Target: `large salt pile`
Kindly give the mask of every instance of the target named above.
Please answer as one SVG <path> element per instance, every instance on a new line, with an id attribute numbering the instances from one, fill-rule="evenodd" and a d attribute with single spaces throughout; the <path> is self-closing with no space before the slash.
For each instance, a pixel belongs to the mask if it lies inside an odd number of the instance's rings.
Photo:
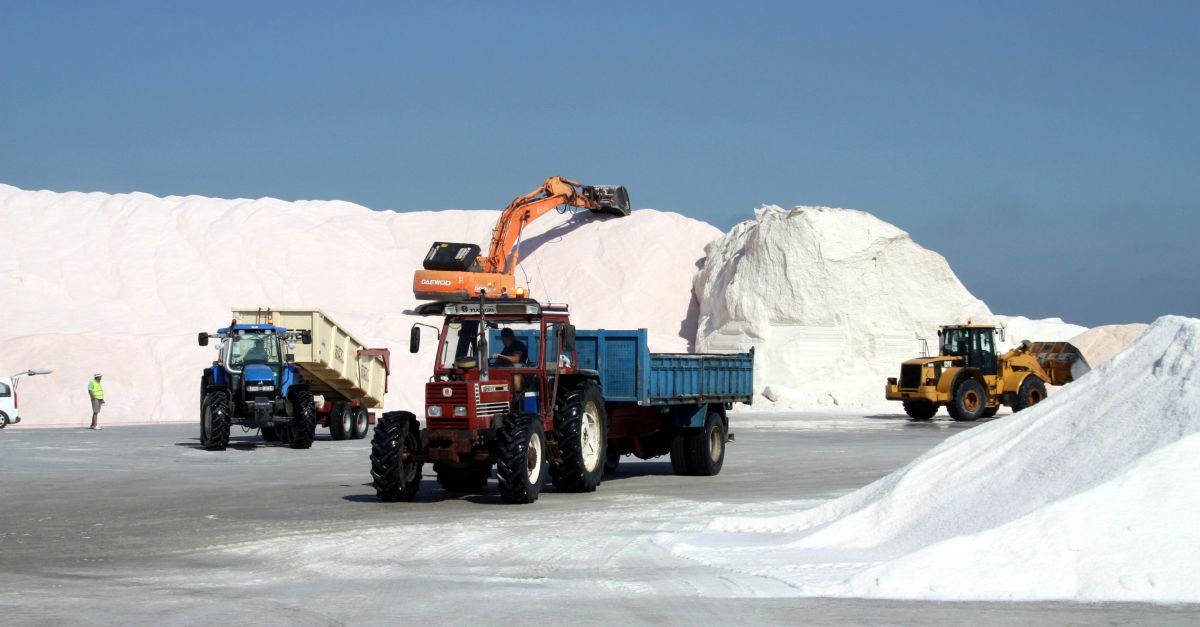
<path id="1" fill-rule="evenodd" d="M 1200 513 L 1200 500 L 1186 479 L 1200 473 L 1200 356 L 1200 320 L 1164 316 L 1119 355 L 1034 408 L 955 435 L 900 470 L 860 490 L 804 512 L 771 518 L 723 518 L 712 523 L 709 536 L 675 551 L 718 565 L 737 563 L 764 575 L 782 578 L 811 594 L 895 597 L 1200 601 L 1200 579 L 1186 566 L 1200 560 L 1195 521 Z M 813 576 L 825 565 L 834 578 Z M 727 532 L 759 532 L 749 537 Z"/>
<path id="2" fill-rule="evenodd" d="M 105 371 L 109 402 L 104 417 L 110 422 L 195 421 L 199 374 L 215 353 L 195 346 L 195 333 L 227 324 L 232 306 L 321 307 L 366 343 L 392 348 L 394 362 L 387 407 L 416 407 L 434 354 L 428 344 L 415 358 L 407 352 L 407 333 L 413 319 L 400 313 L 414 307 L 410 278 L 434 240 L 485 242 L 498 211 L 378 212 L 340 201 L 233 200 L 124 194 L 31 192 L 0 184 L 0 221 L 7 245 L 0 247 L 0 308 L 5 314 L 0 332 L 0 371 L 7 373 L 32 367 L 55 369 L 54 375 L 25 379 L 21 385 L 21 410 L 27 424 L 84 424 L 90 413 L 84 387 L 94 370 Z M 655 350 L 686 350 L 696 319 L 690 285 L 706 244 L 721 235 L 713 226 L 672 213 L 641 209 L 621 220 L 549 215 L 531 224 L 525 234 L 518 280 L 529 285 L 535 297 L 570 303 L 580 326 L 648 327 Z M 664 232 L 671 234 L 671 246 L 661 245 Z"/>
<path id="3" fill-rule="evenodd" d="M 785 406 L 880 406 L 884 379 L 897 373 L 900 362 L 918 355 L 923 338 L 935 352 L 938 325 L 992 319 L 988 307 L 965 289 L 941 255 L 919 246 L 903 231 L 862 211 L 821 207 L 797 207 L 787 211 L 775 205 L 758 209 L 755 219 L 735 226 L 732 231 L 709 246 L 707 260 L 694 285 L 701 309 L 696 350 L 757 350 L 756 381 L 764 384 L 766 398 Z"/>
<path id="4" fill-rule="evenodd" d="M 1147 329 L 1149 325 L 1138 323 L 1121 325 L 1106 325 L 1093 328 L 1073 337 L 1069 341 L 1080 350 L 1090 365 L 1094 367 L 1109 360 L 1121 352 Z"/>

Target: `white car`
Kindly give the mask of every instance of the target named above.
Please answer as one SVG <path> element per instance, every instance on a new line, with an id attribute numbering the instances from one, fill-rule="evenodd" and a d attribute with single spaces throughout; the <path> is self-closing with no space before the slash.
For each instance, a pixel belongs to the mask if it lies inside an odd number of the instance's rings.
<path id="1" fill-rule="evenodd" d="M 49 374 L 50 370 L 28 370 L 5 377 L 0 377 L 0 430 L 10 424 L 15 424 L 20 422 L 18 394 L 17 393 L 17 382 L 22 377 Z"/>

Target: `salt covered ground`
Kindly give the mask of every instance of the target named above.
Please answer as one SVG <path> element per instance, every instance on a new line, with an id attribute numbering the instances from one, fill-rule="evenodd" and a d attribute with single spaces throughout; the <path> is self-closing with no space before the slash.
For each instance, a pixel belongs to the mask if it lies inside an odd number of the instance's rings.
<path id="1" fill-rule="evenodd" d="M 0 615 L 10 624 L 79 624 L 183 625 L 223 622 L 290 625 L 445 623 L 495 624 L 1006 624 L 1045 625 L 1132 622 L 1193 625 L 1200 616 L 1195 607 L 1134 604 L 958 603 L 806 597 L 778 573 L 762 573 L 754 561 L 712 565 L 710 557 L 676 551 L 722 519 L 779 516 L 803 511 L 874 481 L 952 436 L 980 428 L 944 421 L 912 425 L 901 417 L 838 413 L 742 414 L 733 419 L 738 441 L 731 445 L 723 474 L 712 478 L 676 477 L 666 461 L 627 462 L 592 495 L 546 493 L 532 506 L 503 506 L 494 492 L 451 499 L 426 478 L 416 504 L 380 504 L 367 484 L 366 442 L 320 440 L 308 452 L 257 444 L 257 438 L 241 436 L 225 454 L 196 450 L 196 431 L 189 425 L 114 427 L 97 434 L 82 430 L 10 430 L 0 440 L 4 508 L 0 508 Z M 797 563 L 795 570 L 844 572 L 846 565 L 826 562 Z M 770 542 L 770 535 L 745 537 Z"/>

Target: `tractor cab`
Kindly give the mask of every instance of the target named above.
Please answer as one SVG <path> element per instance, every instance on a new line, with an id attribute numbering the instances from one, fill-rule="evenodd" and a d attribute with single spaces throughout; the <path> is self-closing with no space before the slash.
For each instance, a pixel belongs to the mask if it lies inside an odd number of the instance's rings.
<path id="1" fill-rule="evenodd" d="M 215 334 L 199 333 L 199 344 L 206 347 L 211 339 L 218 339 L 218 357 L 205 384 L 225 385 L 233 392 L 234 400 L 249 405 L 274 406 L 277 402 L 298 379 L 295 369 L 288 366 L 291 351 L 297 340 L 311 344 L 311 336 L 302 331 L 291 331 L 273 324 L 240 324 L 218 329 Z"/>
<path id="2" fill-rule="evenodd" d="M 998 365 L 996 343 L 997 327 L 990 325 L 954 325 L 941 327 L 938 332 L 940 340 L 940 355 L 962 358 L 965 367 L 978 369 L 985 375 L 997 375 Z"/>

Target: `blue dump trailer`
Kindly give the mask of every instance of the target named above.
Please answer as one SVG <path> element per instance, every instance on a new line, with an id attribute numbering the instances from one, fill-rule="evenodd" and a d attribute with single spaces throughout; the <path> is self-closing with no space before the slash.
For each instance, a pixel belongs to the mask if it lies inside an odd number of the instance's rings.
<path id="1" fill-rule="evenodd" d="M 385 501 L 412 501 L 420 488 L 424 464 L 430 464 L 444 492 L 477 492 L 487 487 L 493 468 L 502 500 L 512 503 L 532 503 L 548 477 L 559 493 L 595 491 L 605 474 L 615 472 L 624 454 L 646 459 L 668 454 L 678 475 L 717 475 L 723 466 L 727 441 L 731 441 L 727 412 L 733 404 L 752 402 L 754 352 L 735 354 L 693 354 L 651 353 L 646 330 L 582 330 L 572 325 L 566 305 L 543 304 L 531 299 L 484 299 L 475 301 L 446 301 L 421 304 L 414 315 L 443 318 L 440 327 L 420 321 L 411 328 L 410 352 L 419 353 L 423 327 L 437 331 L 432 374 L 426 380 L 422 410 L 386 412 L 375 427 L 371 454 L 372 476 L 378 497 Z"/>

